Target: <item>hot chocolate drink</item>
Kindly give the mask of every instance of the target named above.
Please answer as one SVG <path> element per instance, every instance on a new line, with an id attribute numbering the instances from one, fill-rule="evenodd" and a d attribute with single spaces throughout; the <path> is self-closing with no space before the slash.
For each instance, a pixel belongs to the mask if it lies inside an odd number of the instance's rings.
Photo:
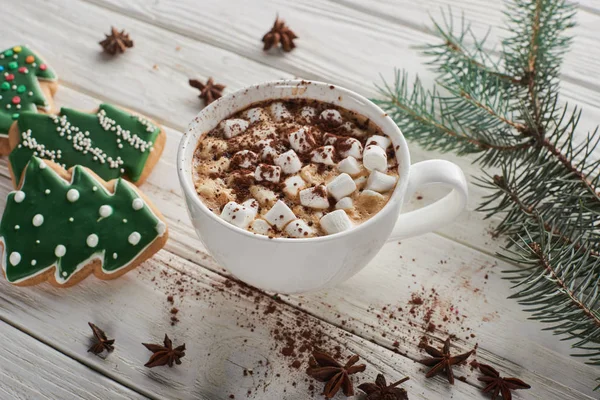
<path id="1" fill-rule="evenodd" d="M 298 100 L 275 100 L 255 104 L 225 119 L 215 128 L 203 136 L 194 153 L 193 177 L 197 193 L 207 207 L 225 221 L 253 233 L 273 237 L 306 238 L 333 234 L 347 230 L 366 221 L 384 207 L 395 187 L 398 179 L 396 154 L 390 139 L 381 133 L 380 129 L 362 116 L 334 105 L 316 101 Z"/>

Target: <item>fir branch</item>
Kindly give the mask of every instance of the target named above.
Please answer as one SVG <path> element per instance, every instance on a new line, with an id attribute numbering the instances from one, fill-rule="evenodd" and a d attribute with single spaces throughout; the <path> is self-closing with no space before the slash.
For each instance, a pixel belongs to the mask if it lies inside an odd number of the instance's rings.
<path id="1" fill-rule="evenodd" d="M 563 33 L 573 25 L 574 8 L 563 0 L 510 0 L 506 14 L 508 37 L 502 41 L 501 59 L 496 61 L 485 48 L 487 36 L 479 41 L 463 18 L 458 29 L 444 16 L 443 24 L 433 23 L 441 43 L 424 46 L 423 51 L 436 71 L 438 88 L 428 93 L 417 79 L 411 91 L 406 74 L 397 73 L 394 85 L 379 88 L 385 99 L 377 101 L 404 131 L 406 136 L 429 149 L 479 154 L 478 162 L 485 166 L 500 166 L 502 174 L 484 176 L 477 183 L 491 190 L 477 209 L 488 216 L 502 217 L 496 232 L 511 237 L 503 256 L 520 268 L 508 273 L 517 290 L 513 297 L 530 309 L 533 318 L 549 323 L 556 334 L 575 340 L 573 347 L 582 351 L 578 355 L 587 355 L 589 363 L 600 365 L 600 289 L 600 161 L 593 152 L 600 144 L 600 134 L 597 129 L 587 134 L 587 140 L 577 145 L 575 137 L 581 112 L 558 103 L 560 65 L 572 39 Z M 441 96 L 438 87 L 446 93 Z"/>
<path id="2" fill-rule="evenodd" d="M 385 82 L 383 87 L 377 87 L 385 99 L 373 99 L 374 102 L 384 108 L 402 129 L 407 137 L 416 141 L 426 149 L 434 149 L 446 152 L 455 151 L 461 155 L 476 153 L 482 153 L 479 160 L 486 165 L 494 165 L 499 158 L 499 153 L 516 152 L 525 149 L 530 145 L 523 143 L 516 143 L 509 137 L 497 137 L 491 132 L 469 129 L 467 125 L 456 119 L 456 111 L 451 108 L 451 99 L 439 95 L 436 87 L 431 91 L 425 90 L 418 78 L 410 85 L 407 74 L 396 70 L 396 77 L 392 87 Z"/>
<path id="3" fill-rule="evenodd" d="M 526 286 L 510 298 L 518 299 L 520 304 L 533 307 L 526 309 L 534 314 L 531 318 L 556 325 L 552 327 L 558 335 L 566 335 L 568 339 L 579 339 L 572 347 L 600 354 L 600 342 L 594 340 L 595 333 L 600 327 L 600 315 L 597 310 L 600 305 L 600 294 L 596 289 L 597 282 L 582 274 L 583 265 L 596 270 L 600 270 L 600 256 L 592 257 L 583 250 L 576 250 L 572 246 L 556 240 L 551 233 L 544 232 L 533 235 L 527 228 L 517 243 L 519 251 L 507 251 L 503 256 L 508 260 L 526 267 L 507 272 L 516 283 L 515 287 Z M 556 299 L 551 304 L 543 299 L 550 295 Z M 540 219 L 540 228 L 544 224 Z M 563 298 L 558 302 L 556 297 Z M 593 359 L 593 363 L 600 361 Z"/>

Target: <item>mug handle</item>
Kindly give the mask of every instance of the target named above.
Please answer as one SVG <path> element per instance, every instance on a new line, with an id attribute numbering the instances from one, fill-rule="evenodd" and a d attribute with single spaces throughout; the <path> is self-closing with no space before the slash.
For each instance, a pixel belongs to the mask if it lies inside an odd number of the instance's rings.
<path id="1" fill-rule="evenodd" d="M 468 185 L 464 174 L 460 167 L 453 163 L 445 160 L 428 160 L 411 165 L 409 179 L 405 199 L 411 197 L 418 187 L 431 184 L 443 184 L 451 186 L 453 190 L 443 198 L 422 208 L 399 215 L 397 222 L 388 240 L 397 240 L 419 235 L 433 231 L 453 221 L 466 208 L 468 197 Z"/>

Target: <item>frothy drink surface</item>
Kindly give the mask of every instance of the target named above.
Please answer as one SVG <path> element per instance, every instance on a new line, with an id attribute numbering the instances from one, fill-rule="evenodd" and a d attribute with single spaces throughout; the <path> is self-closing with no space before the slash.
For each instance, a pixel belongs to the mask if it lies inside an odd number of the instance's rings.
<path id="1" fill-rule="evenodd" d="M 215 128 L 202 137 L 194 154 L 194 181 L 197 193 L 206 206 L 227 222 L 256 234 L 276 237 L 305 238 L 333 234 L 346 230 L 365 222 L 385 206 L 398 180 L 398 165 L 392 143 L 372 122 L 357 114 L 328 103 L 306 100 L 274 100 L 255 104 L 225 119 Z"/>

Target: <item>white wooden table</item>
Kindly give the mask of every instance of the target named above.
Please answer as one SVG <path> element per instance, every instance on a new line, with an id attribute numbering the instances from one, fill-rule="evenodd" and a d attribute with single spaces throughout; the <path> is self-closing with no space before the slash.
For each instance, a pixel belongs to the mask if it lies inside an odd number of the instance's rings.
<path id="1" fill-rule="evenodd" d="M 532 390 L 515 392 L 516 399 L 598 399 L 600 394 L 592 392 L 599 370 L 569 356 L 571 347 L 531 320 L 516 302 L 507 298 L 511 293 L 510 283 L 502 279 L 501 271 L 511 267 L 494 256 L 502 242 L 491 237 L 492 222 L 473 211 L 484 192 L 472 184 L 469 208 L 456 223 L 440 231 L 398 243 L 388 243 L 366 269 L 336 289 L 300 296 L 283 296 L 274 313 L 263 314 L 272 301 L 271 295 L 227 284 L 229 275 L 208 256 L 188 221 L 175 172 L 176 148 L 187 123 L 202 107 L 196 91 L 188 86 L 188 78 L 208 79 L 209 75 L 232 91 L 249 84 L 280 78 L 300 77 L 331 82 L 373 97 L 380 73 L 389 80 L 397 66 L 418 74 L 429 84 L 433 80 L 413 46 L 433 41 L 428 14 L 439 17 L 441 8 L 451 5 L 458 16 L 461 9 L 480 33 L 490 24 L 496 27 L 491 39 L 501 36 L 502 3 L 491 0 L 294 0 L 17 0 L 4 0 L 0 20 L 0 49 L 23 43 L 37 49 L 60 74 L 59 105 L 89 110 L 103 100 L 147 114 L 161 122 L 168 132 L 167 148 L 148 182 L 142 187 L 169 220 L 171 235 L 167 247 L 131 274 L 110 283 L 90 278 L 70 290 L 55 290 L 48 285 L 16 289 L 0 279 L 0 399 L 117 399 L 126 398 L 221 399 L 234 398 L 275 399 L 310 399 L 304 368 L 290 369 L 291 359 L 281 356 L 281 344 L 270 335 L 279 320 L 288 325 L 299 319 L 306 328 L 341 346 L 344 354 L 357 353 L 369 365 L 365 377 L 374 378 L 379 370 L 391 380 L 407 375 L 412 378 L 406 385 L 412 399 L 482 399 L 476 372 L 467 367 L 458 368 L 457 375 L 467 379 L 450 387 L 441 376 L 426 381 L 423 366 L 414 362 L 423 356 L 416 344 L 425 333 L 422 308 L 413 317 L 408 303 L 413 293 L 438 291 L 433 322 L 441 322 L 444 315 L 460 319 L 437 328 L 429 337 L 438 345 L 450 334 L 458 335 L 455 351 L 468 350 L 478 343 L 477 360 L 497 366 L 502 374 L 519 377 L 533 386 Z M 600 85 L 596 78 L 600 63 L 600 4 L 591 0 L 584 0 L 578 15 L 574 44 L 564 64 L 562 100 L 583 106 L 582 129 L 600 122 Z M 165 333 L 189 349 L 180 367 L 147 369 L 143 365 L 151 354 L 139 343 L 160 341 Z M 262 53 L 260 38 L 270 27 L 277 12 L 300 37 L 297 50 L 285 55 Z M 105 57 L 97 43 L 112 25 L 129 31 L 136 45 L 121 57 Z M 104 359 L 87 352 L 91 334 L 86 322 L 93 321 L 116 340 L 116 350 Z M 441 157 L 457 162 L 470 176 L 481 173 L 468 159 L 428 152 L 412 146 L 413 161 Z M 0 161 L 1 208 L 11 187 L 5 158 Z M 408 205 L 412 208 L 432 200 L 441 193 L 424 191 Z M 171 327 L 169 295 L 173 294 L 179 322 Z M 394 311 L 395 320 L 384 316 Z"/>

